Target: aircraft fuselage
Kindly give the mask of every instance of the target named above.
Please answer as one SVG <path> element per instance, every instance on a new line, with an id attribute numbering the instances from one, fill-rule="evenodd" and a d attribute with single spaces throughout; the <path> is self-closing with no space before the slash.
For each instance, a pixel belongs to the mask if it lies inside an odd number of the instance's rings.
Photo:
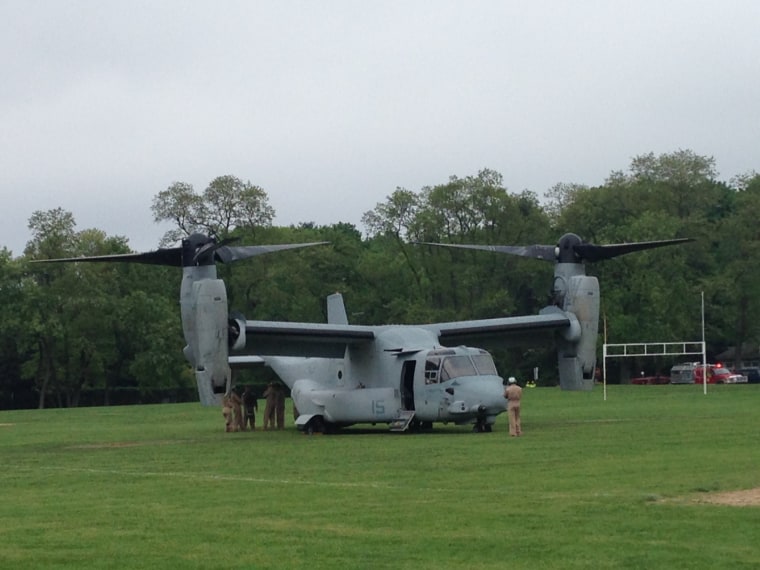
<path id="1" fill-rule="evenodd" d="M 380 327 L 375 345 L 348 347 L 345 359 L 288 357 L 267 357 L 266 361 L 290 388 L 294 403 L 300 415 L 296 423 L 302 428 L 315 417 L 328 424 L 343 426 L 358 423 L 392 423 L 403 412 L 414 412 L 414 421 L 425 426 L 437 422 L 478 425 L 490 429 L 498 414 L 505 410 L 502 379 L 498 374 L 489 353 L 481 349 L 462 346 L 450 348 L 439 345 L 429 331 L 412 327 Z M 425 345 L 430 348 L 409 349 L 404 347 Z"/>

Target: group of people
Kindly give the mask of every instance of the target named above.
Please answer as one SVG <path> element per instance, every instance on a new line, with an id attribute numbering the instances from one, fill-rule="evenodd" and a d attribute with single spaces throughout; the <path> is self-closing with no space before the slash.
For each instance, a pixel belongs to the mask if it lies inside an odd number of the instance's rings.
<path id="1" fill-rule="evenodd" d="M 256 413 L 258 412 L 258 399 L 250 386 L 246 386 L 241 395 L 239 388 L 234 388 L 222 398 L 222 411 L 225 422 L 225 431 L 232 432 L 255 430 Z M 274 429 L 276 424 L 277 429 L 284 429 L 285 401 L 285 392 L 279 384 L 270 381 L 262 396 L 265 400 L 263 430 Z"/>

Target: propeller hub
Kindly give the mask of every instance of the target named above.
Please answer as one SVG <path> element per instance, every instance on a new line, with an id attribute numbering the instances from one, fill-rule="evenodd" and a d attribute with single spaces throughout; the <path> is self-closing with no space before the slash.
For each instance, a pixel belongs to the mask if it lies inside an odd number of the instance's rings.
<path id="1" fill-rule="evenodd" d="M 214 255 L 216 240 L 200 233 L 195 233 L 182 240 L 182 265 L 186 267 L 189 266 L 204 266 L 214 264 Z"/>
<path id="2" fill-rule="evenodd" d="M 576 246 L 584 242 L 582 240 L 577 234 L 567 233 L 561 237 L 556 247 L 557 259 L 558 263 L 579 263 L 582 259 L 576 250 Z"/>

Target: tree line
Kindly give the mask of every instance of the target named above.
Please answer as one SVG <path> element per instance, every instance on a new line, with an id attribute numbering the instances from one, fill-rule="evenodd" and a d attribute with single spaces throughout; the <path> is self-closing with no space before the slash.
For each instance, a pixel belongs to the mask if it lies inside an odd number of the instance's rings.
<path id="1" fill-rule="evenodd" d="M 272 225 L 275 215 L 264 189 L 230 175 L 218 177 L 199 193 L 189 184 L 176 182 L 153 197 L 154 220 L 174 223 L 161 245 L 169 245 L 197 230 L 220 239 L 239 238 L 241 244 L 328 241 L 331 245 L 266 256 L 218 268 L 227 285 L 230 309 L 259 320 L 325 321 L 325 296 L 338 290 L 344 295 L 350 322 L 357 324 L 416 323 L 534 314 L 548 303 L 553 269 L 551 263 L 481 252 L 434 248 L 421 242 L 475 243 L 498 245 L 553 244 L 567 231 L 598 244 L 690 237 L 694 243 L 633 254 L 586 267 L 600 279 L 602 325 L 610 342 L 658 342 L 701 339 L 701 297 L 704 293 L 707 348 L 713 356 L 734 345 L 740 351 L 760 342 L 760 178 L 755 172 L 720 182 L 713 159 L 683 149 L 672 153 L 634 157 L 627 171 L 613 171 L 600 187 L 562 183 L 551 188 L 543 201 L 533 191 L 509 192 L 500 173 L 488 169 L 414 191 L 398 188 L 362 216 L 362 229 L 343 222 L 322 226 L 311 223 L 285 227 Z M 5 247 L 0 252 L 0 408 L 94 405 L 195 399 L 194 378 L 182 356 L 183 341 L 178 308 L 180 274 L 176 268 L 123 264 L 29 264 L 36 259 L 130 253 L 128 239 L 95 229 L 78 230 L 72 214 L 59 208 L 35 212 L 28 221 L 31 237 L 21 257 L 13 258 Z M 498 347 L 490 346 L 503 375 L 527 376 L 538 365 L 547 384 L 556 380 L 556 357 L 553 346 Z M 643 361 L 635 366 L 666 365 Z"/>

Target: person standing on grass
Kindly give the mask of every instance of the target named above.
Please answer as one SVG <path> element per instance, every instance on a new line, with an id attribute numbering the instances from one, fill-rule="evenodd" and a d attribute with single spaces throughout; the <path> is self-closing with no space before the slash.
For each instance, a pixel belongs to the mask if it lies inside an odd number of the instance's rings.
<path id="1" fill-rule="evenodd" d="M 230 396 L 233 413 L 233 431 L 240 431 L 244 430 L 244 421 L 242 403 L 242 399 L 236 390 L 232 390 Z"/>
<path id="2" fill-rule="evenodd" d="M 522 393 L 522 389 L 517 383 L 515 377 L 509 377 L 507 388 L 505 389 L 504 396 L 508 401 L 507 408 L 509 420 L 509 428 L 510 436 L 518 438 L 521 434 L 521 427 L 520 410 Z"/>
<path id="3" fill-rule="evenodd" d="M 245 414 L 244 425 L 244 429 L 246 429 L 250 426 L 251 431 L 255 431 L 255 412 L 258 411 L 258 406 L 257 399 L 250 386 L 246 386 L 243 393 L 243 403 Z"/>
<path id="4" fill-rule="evenodd" d="M 230 396 L 229 394 L 225 394 L 222 400 L 222 408 L 223 416 L 225 420 L 225 431 L 229 432 L 233 431 L 233 410 Z"/>
<path id="5" fill-rule="evenodd" d="M 275 414 L 277 391 L 273 382 L 270 382 L 263 394 L 266 403 L 265 407 L 263 425 L 264 423 L 264 431 L 275 427 Z"/>

